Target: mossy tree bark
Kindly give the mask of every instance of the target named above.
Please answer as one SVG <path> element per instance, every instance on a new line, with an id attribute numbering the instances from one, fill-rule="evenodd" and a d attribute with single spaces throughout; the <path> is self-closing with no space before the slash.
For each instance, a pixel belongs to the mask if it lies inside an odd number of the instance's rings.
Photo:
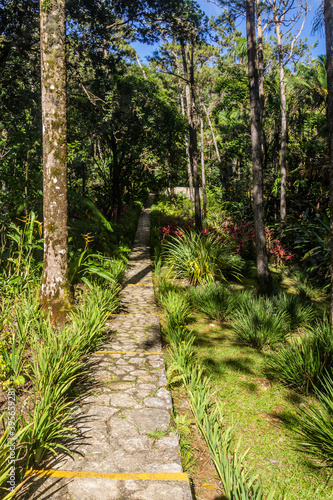
<path id="1" fill-rule="evenodd" d="M 41 291 L 41 301 L 43 309 L 51 314 L 52 318 L 56 320 L 63 316 L 70 306 L 71 300 L 70 286 L 68 278 L 68 241 L 67 218 L 67 134 L 66 101 L 65 24 L 65 0 L 40 0 L 40 27 L 41 61 L 42 115 L 43 137 L 43 210 L 44 232 L 44 252 L 43 271 Z"/>
<path id="2" fill-rule="evenodd" d="M 251 130 L 253 172 L 253 193 L 254 215 L 256 255 L 256 259 L 258 278 L 261 289 L 266 292 L 269 292 L 271 287 L 271 278 L 268 264 L 264 216 L 263 187 L 263 163 L 262 140 L 262 130 L 260 106 L 258 70 L 256 49 L 255 14 L 254 0 L 246 0 L 246 22 L 249 82 L 250 100 Z"/>

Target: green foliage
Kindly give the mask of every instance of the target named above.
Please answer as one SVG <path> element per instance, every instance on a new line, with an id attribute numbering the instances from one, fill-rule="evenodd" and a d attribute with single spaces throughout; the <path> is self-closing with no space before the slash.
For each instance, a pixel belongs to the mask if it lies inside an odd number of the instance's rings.
<path id="1" fill-rule="evenodd" d="M 67 323 L 57 328 L 36 309 L 36 295 L 31 297 L 27 294 L 11 313 L 16 315 L 16 327 L 13 346 L 6 345 L 7 353 L 5 358 L 7 373 L 6 387 L 15 385 L 22 374 L 30 387 L 29 394 L 16 404 L 24 404 L 24 411 L 16 421 L 17 435 L 17 480 L 23 480 L 26 468 L 42 464 L 44 460 L 62 452 L 67 454 L 72 452 L 71 444 L 79 432 L 75 412 L 75 407 L 81 399 L 77 394 L 77 387 L 87 380 L 90 366 L 86 356 L 96 350 L 104 340 L 105 322 L 117 305 L 117 285 L 113 282 L 106 286 L 93 285 L 93 289 L 80 297 L 79 305 L 71 314 Z M 8 446 L 2 442 L 0 437 L 0 464 L 3 457 L 8 455 Z M 10 352 L 9 347 L 14 347 Z"/>
<path id="2" fill-rule="evenodd" d="M 325 390 L 322 386 L 322 378 L 325 373 L 333 374 L 333 339 L 330 327 L 328 323 L 320 323 L 307 334 L 298 338 L 292 339 L 289 345 L 284 346 L 277 352 L 273 354 L 268 358 L 267 363 L 268 368 L 283 382 L 292 387 L 306 394 L 316 389 Z"/>
<path id="3" fill-rule="evenodd" d="M 3 235 L 3 245 L 2 252 L 0 256 L 0 281 L 2 288 L 6 295 L 10 295 L 19 286 L 21 291 L 24 289 L 39 276 L 41 267 L 41 257 L 43 249 L 42 229 L 42 225 L 36 218 L 36 214 L 32 211 L 20 220 L 24 225 L 22 227 L 11 222 Z"/>
<path id="4" fill-rule="evenodd" d="M 84 282 L 89 288 L 92 288 L 92 277 L 98 277 L 110 282 L 115 282 L 115 278 L 111 271 L 107 270 L 104 263 L 108 263 L 111 270 L 112 268 L 111 259 L 108 258 L 99 254 L 93 254 L 89 252 L 87 248 L 79 255 L 72 258 L 69 262 L 69 279 L 71 284 L 74 285 L 80 281 Z M 122 275 L 122 272 L 118 270 L 118 275 Z"/>
<path id="5" fill-rule="evenodd" d="M 246 303 L 241 309 L 236 311 L 234 315 L 235 322 L 233 326 L 235 337 L 235 341 L 240 344 L 250 346 L 260 350 L 268 346 L 274 349 L 279 344 L 285 342 L 288 331 L 288 317 L 286 312 L 282 311 L 276 311 L 269 299 L 253 299 Z"/>
<path id="6" fill-rule="evenodd" d="M 300 328 L 304 328 L 308 327 L 313 323 L 315 316 L 315 312 L 311 304 L 304 303 L 304 301 L 300 296 L 283 293 L 279 293 L 272 301 L 277 311 L 285 312 L 287 314 L 288 328 L 290 331 L 294 331 Z"/>
<path id="7" fill-rule="evenodd" d="M 228 500 L 264 500 L 262 481 L 259 476 L 246 469 L 244 465 L 246 454 L 240 455 L 238 451 L 238 444 L 233 451 L 232 446 L 233 429 L 229 427 L 223 429 L 223 418 L 218 402 L 214 407 L 211 379 L 203 374 L 203 370 L 194 359 L 193 344 L 195 340 L 194 335 L 178 323 L 178 327 L 167 328 L 166 335 L 171 347 L 169 354 L 171 360 L 167 373 L 169 383 L 181 383 L 185 386 L 196 422 L 203 435 L 211 454 L 212 459 L 223 485 L 224 494 Z M 193 462 L 191 451 L 185 439 L 182 453 L 187 467 L 191 467 Z M 273 500 L 274 491 L 270 491 L 265 500 Z M 167 293 L 172 297 L 172 292 Z"/>
<path id="8" fill-rule="evenodd" d="M 192 306 L 198 309 L 210 318 L 213 319 L 224 321 L 229 318 L 234 308 L 234 298 L 228 289 L 226 289 L 224 285 L 211 283 L 206 285 L 189 288 L 187 292 Z"/>
<path id="9" fill-rule="evenodd" d="M 180 325 L 185 325 L 188 319 L 190 313 L 188 303 L 185 297 L 174 291 L 170 290 L 160 297 L 161 303 L 164 308 L 167 321 L 167 329 L 169 330 L 175 328 Z"/>
<path id="10" fill-rule="evenodd" d="M 298 414 L 298 418 L 301 426 L 299 445 L 300 449 L 304 452 L 320 459 L 325 467 L 333 468 L 333 378 L 329 375 L 322 377 L 322 384 L 323 392 L 315 390 L 317 396 L 319 400 L 319 404 L 313 405 L 309 407 L 300 407 Z"/>
<path id="11" fill-rule="evenodd" d="M 202 281 L 209 282 L 213 282 L 216 278 L 223 279 L 226 272 L 234 276 L 239 276 L 241 259 L 235 259 L 231 252 L 232 245 L 226 240 L 222 241 L 216 234 L 198 234 L 194 232 L 185 232 L 181 238 L 172 238 L 164 245 L 163 254 L 167 266 L 170 267 L 170 271 L 175 277 L 189 280 L 190 283 L 195 284 Z"/>

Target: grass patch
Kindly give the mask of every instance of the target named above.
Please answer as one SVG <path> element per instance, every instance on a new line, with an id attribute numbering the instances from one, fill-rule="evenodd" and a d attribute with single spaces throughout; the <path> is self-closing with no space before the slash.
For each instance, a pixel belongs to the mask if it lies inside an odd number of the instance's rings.
<path id="1" fill-rule="evenodd" d="M 284 495 L 286 500 L 312 500 L 316 498 L 323 500 L 333 499 L 332 484 L 327 472 L 318 469 L 302 454 L 295 449 L 295 437 L 301 426 L 297 418 L 299 406 L 309 400 L 277 383 L 262 376 L 267 354 L 247 347 L 234 344 L 230 326 L 217 324 L 213 328 L 210 321 L 197 313 L 189 325 L 196 337 L 193 347 L 200 364 L 205 367 L 205 373 L 211 376 L 216 392 L 216 398 L 221 402 L 225 419 L 228 424 L 236 423 L 236 435 L 241 438 L 241 451 L 250 450 L 246 458 L 247 464 L 260 472 L 265 481 L 265 488 L 276 487 L 277 499 Z"/>

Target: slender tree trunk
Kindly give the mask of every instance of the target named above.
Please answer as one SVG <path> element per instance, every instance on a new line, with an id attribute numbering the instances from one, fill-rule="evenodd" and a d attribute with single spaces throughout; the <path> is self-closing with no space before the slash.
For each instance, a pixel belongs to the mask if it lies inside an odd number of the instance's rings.
<path id="1" fill-rule="evenodd" d="M 253 193 L 254 215 L 257 270 L 259 283 L 262 290 L 268 292 L 271 286 L 271 278 L 268 265 L 264 219 L 263 188 L 263 167 L 262 144 L 262 137 L 260 113 L 259 88 L 256 51 L 255 18 L 254 0 L 246 0 L 246 23 L 249 79 L 250 103 L 251 127 L 252 154 L 253 168 Z"/>
<path id="2" fill-rule="evenodd" d="M 263 123 L 264 101 L 264 68 L 263 45 L 263 33 L 262 26 L 261 11 L 257 15 L 257 34 L 258 56 L 258 70 L 259 86 L 259 90 L 260 112 L 261 124 Z"/>
<path id="3" fill-rule="evenodd" d="M 333 0 L 324 0 L 324 15 L 326 39 L 327 69 L 327 80 L 328 100 L 327 113 L 329 129 L 329 141 L 330 163 L 330 234 L 331 256 L 331 295 L 330 318 L 331 328 L 333 325 L 333 34 L 332 30 L 333 22 Z"/>
<path id="4" fill-rule="evenodd" d="M 201 116 L 200 120 L 201 130 L 200 129 L 201 147 L 201 164 L 202 180 L 203 200 L 203 213 L 206 214 L 207 204 L 206 183 L 205 169 L 204 154 L 204 130 L 203 119 Z"/>
<path id="5" fill-rule="evenodd" d="M 205 112 L 207 119 L 211 132 L 213 140 L 213 142 L 216 154 L 220 168 L 221 170 L 221 158 L 218 147 L 217 143 L 216 138 L 212 124 L 208 111 L 204 103 L 203 104 L 203 108 Z"/>
<path id="6" fill-rule="evenodd" d="M 144 79 L 147 80 L 147 76 L 146 75 L 143 67 L 139 58 L 138 54 L 136 52 L 136 58 L 138 65 L 140 68 L 142 72 Z"/>
<path id="7" fill-rule="evenodd" d="M 276 29 L 277 41 L 279 62 L 280 82 L 281 110 L 281 142 L 280 163 L 281 181 L 280 204 L 280 217 L 281 221 L 284 221 L 286 217 L 286 167 L 287 145 L 287 107 L 286 98 L 285 81 L 284 66 L 281 35 L 280 24 L 278 18 L 277 12 L 275 9 L 274 18 Z"/>
<path id="8" fill-rule="evenodd" d="M 201 109 L 200 124 L 200 128 L 201 150 L 201 166 L 202 180 L 203 202 L 203 212 L 204 216 L 206 214 L 207 204 L 206 181 L 205 169 L 204 152 L 204 132 L 203 111 L 203 106 L 202 91 L 201 89 L 200 96 L 200 105 Z"/>
<path id="9" fill-rule="evenodd" d="M 189 149 L 192 166 L 193 176 L 194 200 L 195 224 L 196 231 L 200 232 L 202 230 L 201 209 L 200 202 L 199 179 L 198 154 L 197 139 L 196 105 L 195 94 L 194 68 L 193 61 L 193 44 L 191 47 L 191 54 L 190 51 L 190 44 L 187 40 L 186 45 L 181 42 L 182 58 L 183 58 L 184 74 L 185 79 L 189 82 L 189 89 L 190 93 L 188 101 L 188 94 L 186 94 L 187 100 L 190 104 L 189 108 Z"/>
<path id="10" fill-rule="evenodd" d="M 189 149 L 189 145 L 188 134 L 186 130 L 185 132 L 185 147 L 187 162 L 188 177 L 189 181 L 190 198 L 193 202 L 194 199 L 193 184 L 193 179 L 192 174 L 190 156 Z M 181 83 L 179 83 L 180 100 L 181 106 L 182 115 L 185 117 L 185 109 L 183 93 L 183 89 Z"/>
<path id="11" fill-rule="evenodd" d="M 51 313 L 52 318 L 56 320 L 62 317 L 70 306 L 71 300 L 70 287 L 68 279 L 68 241 L 67 218 L 67 131 L 66 108 L 66 75 L 65 52 L 65 0 L 47 3 L 41 0 L 40 5 L 41 75 L 42 102 L 43 148 L 43 206 L 44 228 L 44 255 L 41 294 L 42 307 Z"/>
<path id="12" fill-rule="evenodd" d="M 112 201 L 112 209 L 114 209 L 116 206 L 117 218 L 118 223 L 121 218 L 121 213 L 123 209 L 122 196 L 120 181 L 120 168 L 118 158 L 118 152 L 117 143 L 113 132 L 112 130 L 110 135 L 111 141 L 111 146 L 113 155 L 112 168 L 112 193 L 111 197 Z M 110 179 L 111 181 L 111 174 Z"/>
<path id="13" fill-rule="evenodd" d="M 266 152 L 267 148 L 265 133 L 263 125 L 264 111 L 265 104 L 264 89 L 264 62 L 263 39 L 263 33 L 261 13 L 260 10 L 257 16 L 257 34 L 258 56 L 258 66 L 259 88 L 260 114 L 262 131 L 262 139 L 263 161 L 263 168 L 266 166 L 267 158 Z"/>

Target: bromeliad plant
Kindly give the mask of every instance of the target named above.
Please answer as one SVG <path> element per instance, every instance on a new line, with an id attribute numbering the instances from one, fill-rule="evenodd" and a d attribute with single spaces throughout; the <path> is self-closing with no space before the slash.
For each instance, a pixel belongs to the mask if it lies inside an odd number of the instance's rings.
<path id="1" fill-rule="evenodd" d="M 290 344 L 282 347 L 267 359 L 267 367 L 272 372 L 285 384 L 303 393 L 307 394 L 316 390 L 325 390 L 322 384 L 323 377 L 326 372 L 333 377 L 333 340 L 330 325 L 324 322 L 318 324 L 305 335 L 299 338 L 295 338 L 291 340 Z"/>
<path id="2" fill-rule="evenodd" d="M 298 412 L 298 419 L 301 427 L 299 445 L 301 451 L 321 459 L 324 467 L 333 468 L 333 377 L 327 374 L 321 380 L 322 391 L 315 389 L 316 396 L 318 396 L 319 404 L 308 407 L 301 407 Z"/>
<path id="3" fill-rule="evenodd" d="M 183 232 L 180 238 L 173 237 L 165 243 L 162 254 L 164 258 L 166 266 L 170 267 L 170 273 L 177 278 L 188 280 L 191 284 L 195 285 L 201 282 L 213 282 L 217 279 L 224 280 L 226 274 L 236 277 L 240 276 L 240 271 L 243 263 L 241 258 L 236 258 L 232 251 L 232 245 L 228 238 L 221 238 L 215 233 L 199 234 L 195 232 Z"/>
<path id="4" fill-rule="evenodd" d="M 273 298 L 272 302 L 277 311 L 284 311 L 287 315 L 287 319 L 290 331 L 294 331 L 300 328 L 305 328 L 309 327 L 313 322 L 315 318 L 315 312 L 311 304 L 305 303 L 299 296 L 291 294 L 281 293 Z"/>
<path id="5" fill-rule="evenodd" d="M 259 298 L 250 298 L 241 308 L 236 311 L 233 317 L 235 321 L 233 327 L 236 342 L 242 345 L 246 345 L 254 348 L 260 350 L 267 346 L 274 348 L 279 344 L 285 342 L 288 334 L 288 317 L 286 312 L 282 311 L 278 311 L 274 308 L 272 303 L 269 299 Z"/>
<path id="6" fill-rule="evenodd" d="M 217 320 L 224 321 L 229 318 L 234 309 L 235 300 L 233 296 L 225 286 L 221 284 L 208 284 L 203 286 L 191 287 L 188 290 L 188 295 L 192 306 L 198 309 L 210 318 Z"/>

